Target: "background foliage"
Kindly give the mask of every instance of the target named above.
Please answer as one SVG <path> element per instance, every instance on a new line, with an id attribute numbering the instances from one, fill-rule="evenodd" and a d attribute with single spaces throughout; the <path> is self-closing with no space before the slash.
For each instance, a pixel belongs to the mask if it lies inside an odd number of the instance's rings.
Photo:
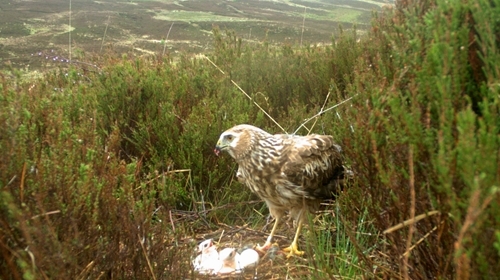
<path id="1" fill-rule="evenodd" d="M 396 7 L 374 15 L 368 36 L 357 38 L 354 31 L 341 31 L 330 46 L 296 46 L 247 43 L 230 31 L 213 30 L 215 51 L 205 58 L 188 56 L 143 58 L 109 55 L 96 58 L 98 70 L 77 67 L 50 72 L 42 79 L 28 82 L 2 74 L 0 104 L 0 274 L 2 279 L 156 278 L 161 279 L 194 277 L 188 260 L 199 233 L 215 229 L 222 224 L 264 224 L 255 211 L 265 211 L 261 204 L 247 203 L 255 197 L 233 180 L 236 165 L 227 157 L 216 158 L 212 151 L 220 133 L 235 124 L 250 123 L 272 132 L 283 132 L 253 104 L 255 100 L 289 133 L 293 132 L 305 119 L 348 98 L 354 99 L 315 119 L 314 132 L 332 134 L 343 147 L 347 163 L 356 173 L 355 182 L 328 209 L 332 215 L 323 215 L 320 222 L 312 221 L 321 231 L 312 230 L 303 243 L 310 255 L 305 264 L 312 273 L 294 277 L 447 278 L 496 278 L 500 259 L 500 136 L 500 66 L 500 4 L 499 0 L 459 1 L 424 0 L 420 1 L 398 1 Z M 292 272 L 286 268 L 275 267 L 277 278 Z M 236 87 L 233 81 L 249 94 L 251 101 Z M 400 229 L 390 228 L 406 221 Z M 299 134 L 309 133 L 303 127 Z"/>

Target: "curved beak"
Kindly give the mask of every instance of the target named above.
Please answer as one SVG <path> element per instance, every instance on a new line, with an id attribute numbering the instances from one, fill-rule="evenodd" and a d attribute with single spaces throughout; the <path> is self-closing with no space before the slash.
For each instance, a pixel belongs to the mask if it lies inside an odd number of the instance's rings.
<path id="1" fill-rule="evenodd" d="M 219 140 L 216 145 L 214 150 L 214 154 L 215 152 L 216 156 L 219 156 L 220 152 L 227 146 L 223 145 L 222 144 L 220 140 Z"/>

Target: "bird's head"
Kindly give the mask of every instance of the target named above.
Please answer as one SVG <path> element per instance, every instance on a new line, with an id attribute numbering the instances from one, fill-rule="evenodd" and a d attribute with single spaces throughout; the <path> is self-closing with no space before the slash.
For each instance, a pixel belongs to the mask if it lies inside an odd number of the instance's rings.
<path id="1" fill-rule="evenodd" d="M 239 125 L 227 130 L 221 134 L 214 150 L 214 153 L 218 156 L 221 151 L 225 151 L 229 153 L 233 158 L 237 159 L 242 157 L 246 155 L 250 152 L 255 140 L 255 135 L 259 133 L 267 133 L 256 127 L 249 125 Z"/>
<path id="2" fill-rule="evenodd" d="M 236 260 L 237 252 L 235 248 L 225 248 L 219 252 L 219 259 L 223 262 L 224 266 L 235 268 L 236 264 Z"/>
<path id="3" fill-rule="evenodd" d="M 198 245 L 198 252 L 203 254 L 207 254 L 214 245 L 213 241 L 212 239 L 208 239 L 202 242 Z"/>

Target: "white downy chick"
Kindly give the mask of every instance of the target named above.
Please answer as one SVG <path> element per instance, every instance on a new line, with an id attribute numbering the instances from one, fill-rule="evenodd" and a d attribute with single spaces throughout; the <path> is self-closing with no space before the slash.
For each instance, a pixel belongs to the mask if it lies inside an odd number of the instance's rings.
<path id="1" fill-rule="evenodd" d="M 217 269 L 220 267 L 219 254 L 214 244 L 212 239 L 208 239 L 198 244 L 198 253 L 200 253 L 193 262 L 193 266 L 195 271 L 199 271 L 201 273 L 210 273 Z"/>
<path id="2" fill-rule="evenodd" d="M 237 271 L 238 267 L 237 261 L 240 257 L 235 248 L 225 248 L 219 252 L 219 259 L 222 265 L 220 269 L 218 271 L 214 271 L 214 273 L 225 274 L 231 273 Z"/>
<path id="3" fill-rule="evenodd" d="M 239 254 L 236 256 L 237 270 L 244 270 L 245 268 L 249 268 L 257 266 L 259 262 L 260 258 L 258 252 L 253 249 L 248 248 L 244 250 Z"/>

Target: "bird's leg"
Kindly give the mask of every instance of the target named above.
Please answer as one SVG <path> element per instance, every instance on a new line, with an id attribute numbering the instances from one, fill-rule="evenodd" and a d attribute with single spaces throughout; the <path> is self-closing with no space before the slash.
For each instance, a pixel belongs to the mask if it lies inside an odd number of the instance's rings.
<path id="1" fill-rule="evenodd" d="M 265 253 L 265 251 L 269 249 L 272 245 L 272 239 L 274 235 L 280 220 L 281 216 L 277 215 L 275 219 L 275 222 L 272 229 L 270 234 L 267 239 L 264 245 L 263 246 L 257 245 L 255 249 L 259 252 L 261 253 Z"/>
<path id="2" fill-rule="evenodd" d="M 291 257 L 292 255 L 301 256 L 304 254 L 304 251 L 302 251 L 298 250 L 298 237 L 300 233 L 302 226 L 302 220 L 299 220 L 295 236 L 290 246 L 286 248 L 283 249 L 283 251 L 288 252 L 287 258 Z"/>
<path id="3" fill-rule="evenodd" d="M 302 209 L 298 216 L 296 233 L 292 242 L 290 246 L 286 248 L 283 249 L 284 252 L 288 252 L 287 258 L 291 257 L 293 255 L 297 256 L 301 256 L 305 253 L 302 251 L 298 250 L 298 239 L 302 227 L 303 219 L 302 215 L 304 214 Z"/>

